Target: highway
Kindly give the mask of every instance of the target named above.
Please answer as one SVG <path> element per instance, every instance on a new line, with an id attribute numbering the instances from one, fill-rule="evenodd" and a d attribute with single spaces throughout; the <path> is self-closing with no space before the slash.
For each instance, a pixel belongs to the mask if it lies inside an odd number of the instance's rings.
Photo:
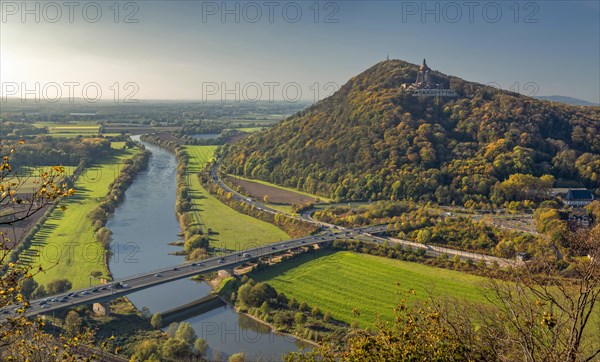
<path id="1" fill-rule="evenodd" d="M 132 276 L 117 280 L 105 285 L 96 286 L 62 293 L 30 301 L 30 307 L 26 312 L 25 316 L 33 316 L 83 304 L 108 301 L 121 296 L 158 285 L 204 273 L 233 267 L 255 258 L 266 257 L 305 246 L 330 242 L 337 239 L 348 238 L 364 229 L 373 231 L 373 228 L 361 228 L 354 232 L 350 231 L 320 234 L 296 239 L 283 241 L 221 256 L 152 271 L 142 274 Z M 0 322 L 4 322 L 7 317 L 15 316 L 14 306 L 0 310 Z"/>
<path id="2" fill-rule="evenodd" d="M 388 225 L 381 225 L 352 229 L 347 228 L 319 221 L 312 218 L 313 209 L 304 211 L 299 218 L 288 214 L 287 216 L 318 225 L 324 228 L 335 229 L 352 232 L 354 236 L 362 236 L 362 240 L 382 244 L 387 241 L 390 245 L 399 244 L 416 249 L 425 249 L 428 256 L 437 257 L 446 254 L 450 257 L 458 256 L 463 259 L 470 259 L 476 261 L 482 260 L 487 263 L 497 263 L 500 267 L 511 266 L 517 264 L 522 264 L 522 262 L 513 260 L 500 258 L 484 254 L 467 251 L 463 251 L 434 245 L 417 243 L 411 241 L 388 237 L 379 237 L 372 234 L 385 233 L 388 229 Z M 218 172 L 219 162 L 215 162 L 211 170 L 211 179 L 222 189 L 227 192 L 231 192 L 234 199 L 239 200 L 255 207 L 260 210 L 276 214 L 281 212 L 276 210 L 269 208 L 263 204 L 241 194 L 231 188 L 218 177 Z"/>

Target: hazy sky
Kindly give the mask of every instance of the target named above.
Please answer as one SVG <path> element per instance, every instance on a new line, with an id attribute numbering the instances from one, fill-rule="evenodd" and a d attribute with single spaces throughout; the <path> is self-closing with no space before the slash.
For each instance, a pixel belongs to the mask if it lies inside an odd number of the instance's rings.
<path id="1" fill-rule="evenodd" d="M 342 1 L 250 2 L 164 1 L 30 2 L 10 1 L 1 0 L 0 51 L 0 76 L 3 95 L 22 96 L 37 92 L 38 96 L 67 98 L 70 90 L 75 97 L 94 97 L 99 90 L 103 98 L 123 100 L 129 93 L 138 99 L 239 99 L 243 100 L 294 99 L 298 97 L 307 100 L 322 98 L 350 78 L 385 58 L 388 52 L 391 58 L 420 63 L 424 57 L 433 69 L 472 81 L 490 83 L 528 95 L 565 95 L 600 103 L 600 9 L 598 1 L 502 1 L 490 2 L 468 1 Z"/>

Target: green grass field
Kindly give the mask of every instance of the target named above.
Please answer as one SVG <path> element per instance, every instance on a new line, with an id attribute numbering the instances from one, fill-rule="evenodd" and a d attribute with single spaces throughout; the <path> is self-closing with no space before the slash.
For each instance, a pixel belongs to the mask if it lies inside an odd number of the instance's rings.
<path id="1" fill-rule="evenodd" d="M 103 257 L 105 252 L 101 245 L 95 241 L 91 222 L 86 216 L 107 193 L 109 184 L 117 177 L 120 171 L 117 163 L 133 156 L 138 150 L 118 151 L 119 155 L 98 165 L 87 168 L 78 179 L 75 184 L 76 195 L 64 201 L 66 208 L 65 212 L 59 208 L 55 209 L 44 225 L 36 235 L 30 248 L 23 251 L 21 255 L 21 260 L 36 268 L 40 264 L 46 271 L 36 275 L 35 280 L 40 284 L 45 284 L 54 280 L 65 278 L 70 280 L 75 288 L 86 287 L 89 283 L 89 274 L 94 271 L 101 271 L 104 275 L 108 275 Z"/>
<path id="2" fill-rule="evenodd" d="M 328 198 L 301 191 L 291 188 L 282 186 L 264 181 L 260 180 L 250 179 L 235 175 L 228 174 L 230 177 L 253 182 L 280 189 L 284 190 L 298 194 L 321 200 L 321 204 L 322 202 L 329 203 L 333 201 Z"/>
<path id="3" fill-rule="evenodd" d="M 430 291 L 434 296 L 447 296 L 471 302 L 479 302 L 483 300 L 480 286 L 486 279 L 464 273 L 370 255 L 345 252 L 317 251 L 317 255 L 307 254 L 279 264 L 253 275 L 253 279 L 270 283 L 277 291 L 285 293 L 288 298 L 294 297 L 300 302 L 307 302 L 311 307 L 318 306 L 323 312 L 329 311 L 335 319 L 349 323 L 353 320 L 357 321 L 361 327 L 373 327 L 378 315 L 385 320 L 391 320 L 393 316 L 393 308 L 397 306 L 401 298 L 406 299 L 406 291 L 413 288 L 416 292 L 415 300 L 427 299 Z M 360 315 L 353 315 L 353 308 L 357 309 Z"/>
<path id="4" fill-rule="evenodd" d="M 123 148 L 126 144 L 126 142 L 111 142 L 111 148 L 119 150 Z"/>
<path id="5" fill-rule="evenodd" d="M 285 205 L 268 203 L 264 205 L 266 205 L 267 206 L 282 213 L 294 216 L 298 216 L 299 214 L 293 212 L 293 208 L 292 205 Z"/>
<path id="6" fill-rule="evenodd" d="M 240 213 L 222 203 L 203 188 L 195 174 L 204 168 L 207 162 L 213 157 L 216 146 L 185 146 L 186 151 L 190 157 L 189 162 L 189 180 L 194 206 L 204 227 L 212 229 L 216 234 L 210 237 L 211 243 L 214 247 L 238 250 L 288 239 L 288 235 L 276 226 Z"/>
<path id="7" fill-rule="evenodd" d="M 17 169 L 14 174 L 20 184 L 19 193 L 23 193 L 28 194 L 39 188 L 40 183 L 41 179 L 41 175 L 46 172 L 48 173 L 52 172 L 52 166 L 45 166 L 29 167 L 25 166 Z M 65 175 L 71 176 L 76 167 L 75 166 L 65 166 Z"/>
<path id="8" fill-rule="evenodd" d="M 252 133 L 264 130 L 265 129 L 269 127 L 240 127 L 242 128 L 237 128 L 237 130 L 247 133 Z"/>
<path id="9" fill-rule="evenodd" d="M 60 137 L 65 138 L 81 136 L 97 136 L 101 127 L 93 122 L 83 122 L 66 123 L 40 122 L 35 123 L 34 125 L 41 128 L 45 126 L 48 130 L 48 135 L 55 137 Z"/>

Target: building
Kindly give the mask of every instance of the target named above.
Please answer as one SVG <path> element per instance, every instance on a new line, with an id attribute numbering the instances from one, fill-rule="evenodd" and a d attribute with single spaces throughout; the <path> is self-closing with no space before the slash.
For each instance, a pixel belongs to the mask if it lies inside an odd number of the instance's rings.
<path id="1" fill-rule="evenodd" d="M 426 89 L 433 88 L 433 84 L 431 82 L 431 69 L 427 66 L 426 61 L 427 60 L 423 59 L 423 62 L 419 69 L 416 80 L 414 84 L 414 87 L 418 89 Z"/>
<path id="2" fill-rule="evenodd" d="M 401 85 L 401 88 L 412 93 L 412 96 L 421 97 L 434 97 L 438 98 L 443 97 L 458 97 L 458 93 L 452 89 L 446 88 L 441 84 L 434 83 L 432 79 L 432 70 L 428 66 L 425 59 L 423 59 L 423 63 L 419 68 L 416 79 L 414 83 L 405 83 Z"/>
<path id="3" fill-rule="evenodd" d="M 594 199 L 593 194 L 589 190 L 585 189 L 569 189 L 566 193 L 562 198 L 564 204 L 571 207 L 584 207 L 590 204 Z"/>

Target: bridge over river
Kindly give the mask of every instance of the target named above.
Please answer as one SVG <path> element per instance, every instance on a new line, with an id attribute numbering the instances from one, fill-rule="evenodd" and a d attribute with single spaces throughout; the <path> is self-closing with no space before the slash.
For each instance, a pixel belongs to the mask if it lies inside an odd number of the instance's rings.
<path id="1" fill-rule="evenodd" d="M 355 239 L 382 244 L 386 241 L 391 244 L 399 243 L 406 247 L 425 249 L 426 253 L 433 256 L 438 256 L 442 254 L 456 255 L 463 259 L 482 260 L 488 263 L 497 263 L 502 266 L 514 265 L 516 261 L 494 257 L 487 255 L 416 243 L 404 240 L 374 236 L 388 231 L 388 225 L 378 225 L 351 229 L 344 228 L 337 230 L 301 238 L 283 241 L 207 259 L 156 270 L 116 280 L 106 285 L 93 287 L 57 294 L 46 298 L 42 298 L 30 301 L 30 307 L 24 314 L 29 317 L 83 304 L 90 304 L 98 302 L 107 302 L 118 297 L 166 283 L 204 273 L 225 269 L 231 269 L 253 259 L 269 257 L 292 250 L 314 245 L 329 243 L 337 239 Z M 0 312 L 0 322 L 4 322 L 7 318 L 16 315 L 15 307 L 7 307 Z"/>
<path id="2" fill-rule="evenodd" d="M 224 269 L 229 269 L 253 259 L 268 257 L 290 250 L 317 244 L 318 245 L 331 242 L 337 239 L 345 239 L 365 233 L 379 233 L 386 230 L 386 226 L 374 226 L 326 233 L 295 239 L 278 242 L 271 244 L 194 262 L 187 263 L 167 268 L 160 269 L 116 280 L 106 285 L 87 288 L 58 294 L 30 301 L 30 307 L 24 314 L 29 317 L 83 304 L 91 304 L 97 302 L 106 302 L 121 296 L 158 285 L 208 272 Z M 0 312 L 0 321 L 4 321 L 8 316 L 14 316 L 15 311 L 13 306 Z"/>

